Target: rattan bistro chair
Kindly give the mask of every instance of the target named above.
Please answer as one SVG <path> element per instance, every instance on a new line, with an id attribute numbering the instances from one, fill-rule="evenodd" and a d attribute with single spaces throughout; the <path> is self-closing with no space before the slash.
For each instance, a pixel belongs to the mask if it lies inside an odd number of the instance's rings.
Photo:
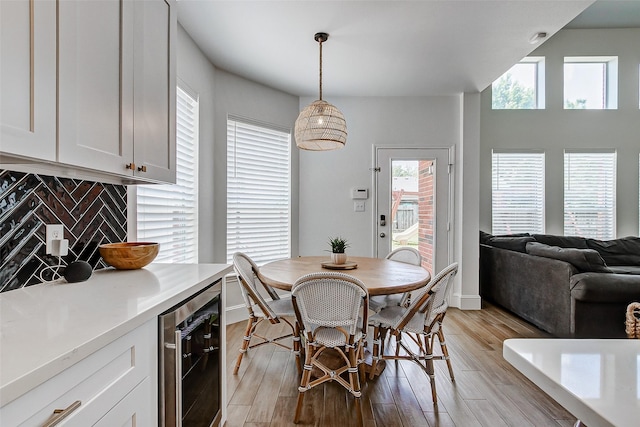
<path id="1" fill-rule="evenodd" d="M 431 385 L 433 403 L 437 406 L 437 399 L 433 360 L 446 360 L 451 380 L 455 381 L 451 363 L 445 341 L 442 325 L 448 306 L 447 297 L 458 269 L 458 263 L 453 263 L 437 274 L 426 287 L 427 291 L 419 297 L 415 297 L 408 307 L 396 306 L 383 308 L 380 312 L 371 316 L 369 324 L 374 327 L 373 338 L 373 359 L 371 373 L 375 372 L 376 365 L 379 359 L 404 360 L 410 360 L 416 362 L 428 375 Z M 395 337 L 396 349 L 395 354 L 387 355 L 384 348 L 384 335 L 388 332 Z M 434 340 L 437 335 L 443 355 L 433 355 Z M 414 342 L 407 344 L 402 339 L 407 335 Z"/>
<path id="2" fill-rule="evenodd" d="M 233 264 L 249 316 L 243 340 L 233 373 L 234 375 L 238 373 L 244 354 L 250 349 L 265 344 L 274 344 L 294 351 L 299 373 L 302 369 L 300 358 L 300 331 L 297 323 L 293 323 L 285 317 L 295 318 L 295 313 L 291 300 L 287 299 L 281 299 L 275 290 L 258 279 L 257 275 L 258 267 L 247 255 L 238 252 L 233 255 Z M 265 319 L 271 324 L 287 323 L 292 332 L 273 338 L 268 338 L 257 333 L 255 328 Z M 291 337 L 293 340 L 293 348 L 279 342 L 279 341 Z M 260 293 L 259 286 L 266 290 L 272 301 L 267 301 Z M 258 343 L 251 344 L 253 338 L 261 339 Z"/>
<path id="3" fill-rule="evenodd" d="M 361 281 L 351 276 L 335 272 L 309 274 L 297 279 L 292 288 L 292 300 L 298 322 L 301 326 L 305 340 L 305 359 L 294 420 L 297 424 L 300 419 L 305 392 L 314 387 L 324 383 L 334 381 L 339 383 L 354 396 L 358 422 L 361 427 L 363 422 L 360 404 L 360 381 L 358 369 L 364 379 L 363 342 L 367 330 L 368 306 L 368 290 Z M 339 356 L 338 361 L 345 362 L 338 368 L 330 367 L 328 361 L 336 362 L 322 357 L 327 349 L 331 349 Z M 348 381 L 340 375 L 348 373 Z M 316 378 L 312 380 L 312 369 Z"/>
<path id="4" fill-rule="evenodd" d="M 378 312 L 383 308 L 389 306 L 403 305 L 405 306 L 410 303 L 411 294 L 409 291 L 401 294 L 383 295 L 370 297 L 369 307 L 372 312 Z M 413 265 L 420 266 L 422 262 L 422 256 L 417 250 L 411 247 L 400 247 L 389 253 L 385 258 L 389 260 L 400 262 Z"/>

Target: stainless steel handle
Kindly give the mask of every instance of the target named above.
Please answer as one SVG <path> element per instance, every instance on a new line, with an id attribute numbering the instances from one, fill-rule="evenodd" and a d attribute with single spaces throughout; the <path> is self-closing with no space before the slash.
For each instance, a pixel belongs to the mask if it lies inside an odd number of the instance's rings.
<path id="1" fill-rule="evenodd" d="M 49 419 L 43 425 L 43 427 L 51 427 L 55 426 L 81 406 L 81 401 L 77 400 L 70 405 L 64 409 L 54 409 L 53 413 Z"/>
<path id="2" fill-rule="evenodd" d="M 176 427 L 182 427 L 182 347 L 181 330 L 177 329 L 175 332 L 175 380 L 176 412 Z"/>
<path id="3" fill-rule="evenodd" d="M 382 232 L 378 235 L 382 238 L 386 237 L 386 234 L 383 232 Z"/>

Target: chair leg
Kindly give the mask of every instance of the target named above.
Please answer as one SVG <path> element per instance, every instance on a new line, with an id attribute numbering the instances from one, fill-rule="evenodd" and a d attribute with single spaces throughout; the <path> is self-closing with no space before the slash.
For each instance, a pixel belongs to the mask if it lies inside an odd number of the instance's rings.
<path id="1" fill-rule="evenodd" d="M 360 400 L 361 392 L 360 387 L 360 383 L 358 375 L 358 362 L 357 357 L 359 352 L 359 348 L 356 348 L 357 344 L 355 346 L 350 348 L 348 353 L 349 361 L 349 372 L 350 384 L 355 400 L 355 405 L 358 423 L 358 426 L 363 427 L 363 419 Z"/>
<path id="2" fill-rule="evenodd" d="M 311 377 L 312 363 L 311 363 L 314 351 L 312 346 L 306 344 L 305 349 L 305 361 L 302 375 L 299 389 L 299 393 L 294 417 L 294 423 L 299 423 L 300 415 L 303 404 L 304 398 L 304 394 L 308 389 L 309 382 Z"/>
<path id="3" fill-rule="evenodd" d="M 451 381 L 455 381 L 454 375 L 450 358 L 445 340 L 444 333 L 441 324 L 437 333 L 443 356 L 447 364 L 450 375 Z"/>
<path id="4" fill-rule="evenodd" d="M 372 380 L 374 377 L 375 371 L 377 366 L 378 360 L 381 354 L 380 348 L 381 344 L 381 335 L 380 337 L 381 330 L 379 326 L 375 326 L 373 333 L 373 343 L 372 362 L 369 375 L 369 379 Z"/>
<path id="5" fill-rule="evenodd" d="M 237 358 L 235 367 L 234 368 L 233 375 L 237 375 L 244 355 L 246 353 L 249 346 L 256 323 L 256 317 L 250 316 L 248 320 L 241 348 L 239 350 L 239 354 Z"/>
<path id="6" fill-rule="evenodd" d="M 302 374 L 301 346 L 301 333 L 300 326 L 296 320 L 294 327 L 293 348 L 294 354 L 296 358 L 296 363 L 299 375 Z"/>
<path id="7" fill-rule="evenodd" d="M 435 376 L 433 360 L 433 342 L 428 335 L 424 335 L 425 353 L 425 363 L 426 369 L 431 385 L 432 399 L 434 406 L 437 406 L 437 398 Z"/>

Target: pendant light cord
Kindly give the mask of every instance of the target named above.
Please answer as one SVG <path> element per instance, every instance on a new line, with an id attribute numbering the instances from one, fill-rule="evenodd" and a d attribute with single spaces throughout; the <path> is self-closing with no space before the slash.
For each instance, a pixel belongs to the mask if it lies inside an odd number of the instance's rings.
<path id="1" fill-rule="evenodd" d="M 319 39 L 319 100 L 322 100 L 322 47 L 323 41 Z"/>

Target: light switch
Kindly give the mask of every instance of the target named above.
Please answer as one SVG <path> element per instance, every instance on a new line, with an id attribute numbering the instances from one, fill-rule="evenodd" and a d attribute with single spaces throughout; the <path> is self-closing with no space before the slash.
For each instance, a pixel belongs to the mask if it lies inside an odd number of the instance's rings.
<path id="1" fill-rule="evenodd" d="M 365 201 L 363 200 L 356 200 L 358 201 L 354 201 L 354 211 L 357 212 L 364 212 L 365 210 Z"/>

